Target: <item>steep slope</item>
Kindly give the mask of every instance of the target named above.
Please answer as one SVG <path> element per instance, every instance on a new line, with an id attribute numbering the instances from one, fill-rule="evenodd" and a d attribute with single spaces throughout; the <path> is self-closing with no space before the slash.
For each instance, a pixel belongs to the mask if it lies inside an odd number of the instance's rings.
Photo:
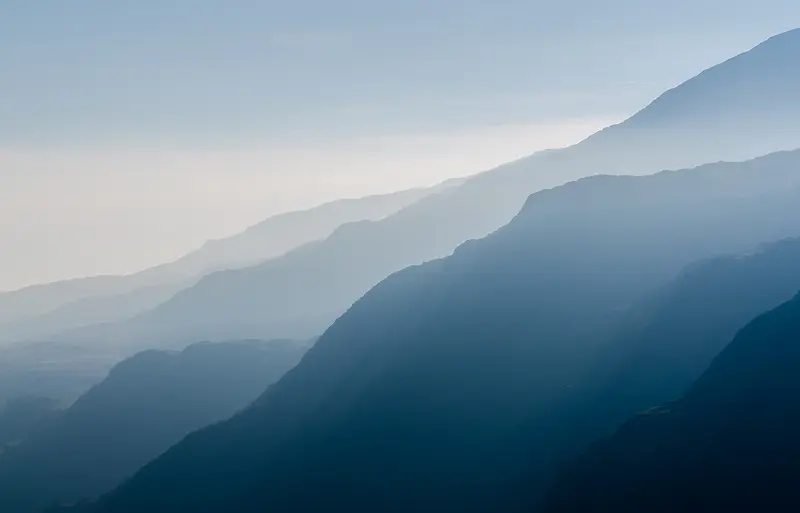
<path id="1" fill-rule="evenodd" d="M 717 257 L 691 265 L 672 282 L 628 314 L 610 346 L 604 346 L 596 364 L 599 379 L 605 382 L 598 395 L 590 394 L 590 402 L 614 419 L 653 407 L 681 396 L 742 327 L 759 314 L 776 307 L 792 298 L 800 286 L 800 239 L 792 238 L 765 245 L 757 250 L 743 254 Z"/>
<path id="2" fill-rule="evenodd" d="M 460 181 L 451 181 L 429 189 L 417 189 L 356 199 L 331 202 L 312 209 L 273 216 L 232 237 L 207 242 L 204 246 L 174 262 L 155 267 L 129 276 L 103 276 L 52 283 L 0 294 L 0 341 L 6 339 L 19 340 L 17 333 L 5 333 L 7 329 L 21 332 L 23 336 L 34 337 L 81 325 L 122 319 L 156 305 L 170 295 L 191 284 L 200 275 L 221 269 L 247 265 L 278 256 L 306 243 L 327 237 L 340 225 L 359 220 L 377 220 L 393 213 L 433 192 L 457 186 Z M 8 328 L 2 325 L 17 320 L 16 326 Z M 66 309 L 53 315 L 47 315 L 57 309 Z M 43 323 L 46 329 L 40 330 Z"/>
<path id="3" fill-rule="evenodd" d="M 211 276 L 128 326 L 103 327 L 93 334 L 82 332 L 72 337 L 101 340 L 152 338 L 182 342 L 202 333 L 218 338 L 250 336 L 267 337 L 303 337 L 320 332 L 374 284 L 395 270 L 449 254 L 460 242 L 484 236 L 511 220 L 530 193 L 594 173 L 623 173 L 646 174 L 670 168 L 727 159 L 753 158 L 775 149 L 793 149 L 800 146 L 800 75 L 791 63 L 800 58 L 800 30 L 773 38 L 751 51 L 711 69 L 662 96 L 639 114 L 568 149 L 540 153 L 475 177 L 447 193 L 433 195 L 381 221 L 348 226 L 325 241 L 263 265 Z"/>
<path id="4" fill-rule="evenodd" d="M 11 513 L 37 512 L 58 500 L 72 502 L 85 496 L 93 496 L 109 490 L 192 431 L 228 417 L 245 407 L 300 360 L 306 344 L 290 342 L 232 342 L 219 344 L 197 344 L 175 354 L 152 351 L 142 353 L 117 365 L 104 381 L 89 391 L 59 417 L 0 456 L 0 510 Z"/>
<path id="5" fill-rule="evenodd" d="M 599 443 L 568 470 L 549 494 L 545 512 L 584 512 L 728 512 L 747 511 L 794 512 L 800 507 L 800 490 L 795 483 L 800 471 L 800 444 L 796 435 L 800 429 L 800 298 L 799 294 L 795 299 L 759 317 L 743 329 L 683 398 L 638 416 L 627 423 L 612 437 Z"/>
<path id="6" fill-rule="evenodd" d="M 352 222 L 382 219 L 432 194 L 456 187 L 461 183 L 462 179 L 454 179 L 430 188 L 422 188 L 381 195 L 334 201 L 309 210 L 288 213 L 272 217 L 234 236 L 224 239 L 209 241 L 200 249 L 187 255 L 173 264 L 181 267 L 195 270 L 192 274 L 214 270 L 242 266 L 277 257 L 293 249 L 312 241 L 324 239 L 341 226 Z"/>
<path id="7" fill-rule="evenodd" d="M 800 134 L 800 101 L 798 89 L 800 78 L 797 61 L 800 56 L 800 28 L 771 38 L 752 50 L 705 71 L 693 79 L 663 94 L 650 105 L 622 124 L 603 130 L 585 142 L 585 150 L 606 148 L 611 159 L 618 150 L 649 144 L 656 137 L 662 144 L 650 149 L 659 153 L 667 167 L 680 167 L 698 162 L 709 162 L 718 159 L 741 160 L 776 151 L 797 148 Z M 627 152 L 633 162 L 641 156 L 634 152 Z M 682 148 L 671 156 L 666 154 L 676 147 Z"/>
<path id="8" fill-rule="evenodd" d="M 266 505 L 281 512 L 345 511 L 511 511 L 514 500 L 506 487 L 524 468 L 531 492 L 544 485 L 551 469 L 563 456 L 563 448 L 584 441 L 573 431 L 571 411 L 593 348 L 631 303 L 672 277 L 689 262 L 719 253 L 743 251 L 758 243 L 800 233 L 800 151 L 773 155 L 742 164 L 720 164 L 644 177 L 593 177 L 533 195 L 513 222 L 485 239 L 464 244 L 451 257 L 401 271 L 379 284 L 336 321 L 300 363 L 250 408 L 230 421 L 192 434 L 95 506 L 104 513 L 262 511 Z"/>
<path id="9" fill-rule="evenodd" d="M 401 212 L 382 222 L 366 221 L 344 225 L 326 240 L 308 245 L 256 267 L 219 272 L 202 279 L 197 285 L 180 293 L 151 312 L 144 313 L 123 326 L 116 326 L 104 333 L 114 335 L 113 328 L 120 328 L 123 335 L 121 341 L 156 340 L 179 345 L 198 336 L 213 339 L 224 339 L 232 337 L 292 337 L 307 338 L 321 333 L 354 302 L 374 285 L 398 269 L 449 254 L 464 238 L 464 231 L 441 233 L 429 230 L 426 226 L 437 214 L 434 208 L 440 195 L 449 193 L 440 193 L 422 200 L 414 209 Z"/>

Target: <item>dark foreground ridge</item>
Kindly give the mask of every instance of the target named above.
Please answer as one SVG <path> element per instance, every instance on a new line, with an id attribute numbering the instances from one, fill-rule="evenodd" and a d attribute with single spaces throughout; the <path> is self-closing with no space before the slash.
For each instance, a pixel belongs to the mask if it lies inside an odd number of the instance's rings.
<path id="1" fill-rule="evenodd" d="M 242 409 L 298 362 L 305 349 L 303 344 L 285 341 L 267 342 L 250 341 L 193 345 L 179 353 L 152 351 L 141 353 L 117 365 L 106 379 L 81 397 L 74 405 L 13 448 L 0 456 L 0 511 L 12 513 L 36 513 L 57 501 L 69 503 L 84 497 L 93 497 L 111 490 L 192 431 L 225 419 Z"/>
<path id="2" fill-rule="evenodd" d="M 800 489 L 795 481 L 800 473 L 800 445 L 797 434 L 800 430 L 800 298 L 799 294 L 795 299 L 761 316 L 744 328 L 682 399 L 642 414 L 629 421 L 612 437 L 599 443 L 567 471 L 550 493 L 545 511 L 549 513 L 587 513 L 758 512 L 796 512 L 800 506 Z"/>

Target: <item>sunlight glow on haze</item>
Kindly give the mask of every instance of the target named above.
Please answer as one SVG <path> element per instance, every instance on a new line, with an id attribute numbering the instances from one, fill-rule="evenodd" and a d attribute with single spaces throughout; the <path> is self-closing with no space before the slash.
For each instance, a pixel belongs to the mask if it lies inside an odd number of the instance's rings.
<path id="1" fill-rule="evenodd" d="M 534 151 L 573 143 L 616 120 L 568 120 L 556 125 L 507 126 L 429 136 L 370 138 L 349 141 L 345 144 L 304 148 L 252 148 L 140 151 L 99 149 L 0 150 L 0 166 L 14 171 L 0 175 L 0 191 L 15 191 L 3 197 L 0 237 L 6 244 L 0 287 L 8 289 L 42 281 L 96 274 L 127 273 L 177 258 L 207 240 L 236 233 L 270 215 L 292 209 L 308 207 L 336 198 L 355 197 L 429 185 L 451 178 L 479 172 Z"/>
<path id="2" fill-rule="evenodd" d="M 128 3 L 82 0 L 49 3 L 12 0 L 0 7 L 0 246 L 0 290 L 76 276 L 129 272 L 176 258 L 207 240 L 235 233 L 271 214 L 332 200 L 426 185 L 478 172 L 542 149 L 568 145 L 636 111 L 666 89 L 792 25 L 800 15 L 796 1 L 703 0 L 664 2 L 574 0 L 569 2 L 451 0 L 386 3 L 363 0 L 278 2 L 274 1 L 150 0 Z"/>

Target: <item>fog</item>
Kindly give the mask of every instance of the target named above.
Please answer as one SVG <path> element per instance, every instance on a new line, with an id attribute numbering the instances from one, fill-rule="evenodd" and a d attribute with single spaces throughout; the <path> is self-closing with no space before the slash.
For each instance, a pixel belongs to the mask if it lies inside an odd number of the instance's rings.
<path id="1" fill-rule="evenodd" d="M 615 118 L 565 120 L 554 124 L 491 127 L 450 133 L 404 137 L 366 138 L 335 144 L 267 147 L 174 149 L 82 148 L 26 148 L 0 150 L 0 168 L 6 170 L 0 177 L 0 242 L 3 248 L 3 265 L 0 271 L 0 291 L 36 283 L 89 275 L 132 272 L 178 258 L 209 239 L 231 235 L 274 214 L 307 207 L 338 198 L 355 197 L 431 185 L 447 179 L 479 172 L 539 149 L 565 146 L 617 120 Z"/>
<path id="2" fill-rule="evenodd" d="M 787 27 L 799 9 L 792 1 L 774 0 L 765 8 L 748 3 L 691 2 L 692 18 L 682 17 L 680 6 L 648 5 L 620 0 L 600 9 L 592 3 L 507 2 L 490 9 L 479 2 L 440 2 L 378 7 L 356 0 L 332 10 L 321 1 L 292 5 L 244 2 L 228 10 L 213 2 L 146 2 L 120 9 L 101 7 L 90 1 L 44 7 L 18 1 L 6 7 L 0 17 L 0 77 L 5 85 L 0 110 L 0 245 L 3 249 L 0 290 L 78 276 L 131 272 L 178 257 L 210 238 L 232 234 L 274 213 L 310 206 L 329 200 L 413 187 L 478 172 L 540 149 L 565 146 L 610 123 L 625 118 L 667 88 Z M 588 16 L 572 17 L 574 10 L 583 10 Z"/>
<path id="3" fill-rule="evenodd" d="M 149 0 L 133 3 L 80 0 L 59 3 L 9 2 L 0 9 L 0 474 L 0 510 L 4 513 L 262 513 L 266 508 L 281 512 L 606 513 L 797 511 L 800 446 L 800 72 L 800 5 L 796 0 L 552 1 L 410 0 L 405 2 Z"/>

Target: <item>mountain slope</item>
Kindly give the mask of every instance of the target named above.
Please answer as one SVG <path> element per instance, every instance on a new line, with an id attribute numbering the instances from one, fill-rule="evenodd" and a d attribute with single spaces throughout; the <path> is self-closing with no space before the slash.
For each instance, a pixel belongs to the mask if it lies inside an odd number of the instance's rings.
<path id="1" fill-rule="evenodd" d="M 612 345 L 602 347 L 602 357 L 598 357 L 596 365 L 600 379 L 606 382 L 599 395 L 591 395 L 590 402 L 605 410 L 608 417 L 615 418 L 653 407 L 681 396 L 702 373 L 739 330 L 760 313 L 776 307 L 792 298 L 800 287 L 800 239 L 793 238 L 765 245 L 756 251 L 738 255 L 720 256 L 691 265 L 667 286 L 628 314 Z"/>
<path id="2" fill-rule="evenodd" d="M 185 281 L 163 285 L 148 286 L 121 293 L 108 293 L 76 299 L 43 314 L 12 321 L 0 326 L 0 341 L 16 343 L 45 339 L 59 333 L 91 325 L 130 318 L 169 299 L 182 287 L 190 287 L 197 279 L 190 279 Z"/>
<path id="3" fill-rule="evenodd" d="M 15 291 L 0 294 L 0 340 L 10 338 L 17 340 L 14 333 L 5 334 L 6 328 L 3 324 L 18 321 L 13 328 L 29 338 L 89 323 L 106 322 L 124 318 L 154 306 L 173 293 L 190 284 L 200 275 L 222 269 L 247 265 L 278 256 L 303 244 L 326 237 L 342 224 L 366 219 L 377 220 L 393 213 L 433 192 L 456 186 L 459 181 L 451 181 L 429 189 L 417 189 L 390 194 L 331 202 L 312 209 L 273 216 L 241 233 L 224 239 L 209 241 L 202 247 L 173 262 L 126 276 L 102 276 L 38 285 Z M 59 309 L 67 309 L 54 316 L 46 314 Z M 41 324 L 46 323 L 47 331 L 36 331 Z M 126 298 L 130 293 L 139 298 Z"/>
<path id="4" fill-rule="evenodd" d="M 796 65 L 800 52 L 800 28 L 773 37 L 751 50 L 703 72 L 691 80 L 663 94 L 647 107 L 625 122 L 602 131 L 585 142 L 585 149 L 605 150 L 606 158 L 617 159 L 613 153 L 659 139 L 662 144 L 649 148 L 658 154 L 667 168 L 674 168 L 719 160 L 743 160 L 776 151 L 797 148 L 800 135 L 800 103 L 799 99 L 800 71 Z M 629 166 L 639 157 L 635 152 L 629 152 Z"/>
<path id="5" fill-rule="evenodd" d="M 36 512 L 58 500 L 69 502 L 108 491 L 190 432 L 228 417 L 245 407 L 267 387 L 298 362 L 306 345 L 292 342 L 231 342 L 219 344 L 197 344 L 175 354 L 152 351 L 141 353 L 117 365 L 103 382 L 93 388 L 61 415 L 0 457 L 0 510 L 12 513 Z"/>
<path id="6" fill-rule="evenodd" d="M 800 146 L 800 78 L 795 68 L 786 64 L 800 58 L 800 32 L 794 31 L 771 39 L 751 51 L 711 69 L 666 94 L 626 122 L 603 131 L 573 147 L 534 155 L 475 177 L 449 192 L 430 196 L 379 222 L 350 225 L 321 243 L 303 248 L 275 262 L 209 277 L 128 326 L 105 327 L 94 334 L 82 332 L 72 338 L 116 339 L 156 338 L 180 343 L 204 332 L 215 338 L 240 337 L 304 337 L 319 333 L 374 284 L 395 270 L 447 255 L 461 242 L 487 235 L 513 218 L 529 194 L 595 173 L 623 173 L 646 174 L 680 166 L 692 166 L 711 161 L 757 157 L 774 149 L 793 149 Z M 775 94 L 775 84 L 781 84 L 781 94 Z M 693 107 L 702 102 L 702 111 Z"/>
<path id="7" fill-rule="evenodd" d="M 673 512 L 796 511 L 800 505 L 800 491 L 795 483 L 800 470 L 800 444 L 796 438 L 800 426 L 800 298 L 799 294 L 795 299 L 759 317 L 742 330 L 682 399 L 638 416 L 627 423 L 612 437 L 598 444 L 577 462 L 560 480 L 550 493 L 545 512 L 584 512 Z"/>
<path id="8" fill-rule="evenodd" d="M 266 504 L 281 512 L 346 511 L 460 511 L 512 510 L 515 498 L 508 495 L 507 485 L 524 468 L 531 492 L 542 486 L 566 449 L 586 440 L 571 437 L 571 410 L 594 348 L 630 304 L 665 282 L 689 262 L 719 253 L 743 251 L 758 243 L 800 233 L 800 153 L 792 151 L 738 164 L 720 164 L 644 177 L 593 177 L 532 195 L 522 212 L 507 226 L 484 239 L 464 244 L 450 257 L 398 272 L 371 290 L 330 327 L 298 365 L 245 412 L 229 421 L 191 435 L 98 504 L 103 513 L 261 511 Z"/>
<path id="9" fill-rule="evenodd" d="M 214 339 L 261 336 L 288 336 L 305 338 L 317 335 L 323 331 L 354 302 L 374 285 L 398 269 L 449 254 L 463 239 L 464 231 L 441 233 L 427 229 L 427 225 L 438 214 L 434 209 L 440 196 L 452 193 L 443 192 L 420 201 L 418 205 L 380 222 L 363 221 L 344 225 L 326 240 L 304 246 L 282 257 L 251 268 L 219 272 L 202 279 L 198 284 L 180 293 L 151 312 L 144 313 L 120 328 L 127 340 L 162 340 L 166 343 L 179 345 L 198 336 Z"/>

